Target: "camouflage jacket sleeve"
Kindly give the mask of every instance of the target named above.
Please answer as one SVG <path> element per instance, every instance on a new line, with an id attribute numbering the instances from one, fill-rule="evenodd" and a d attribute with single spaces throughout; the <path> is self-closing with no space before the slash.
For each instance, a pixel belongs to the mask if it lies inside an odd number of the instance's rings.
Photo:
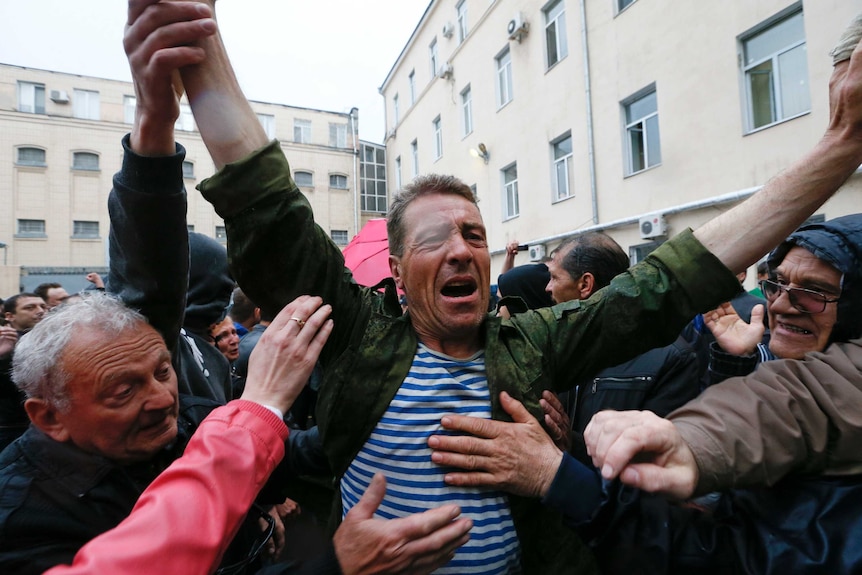
<path id="1" fill-rule="evenodd" d="M 832 344 L 825 352 L 809 354 L 804 360 L 776 360 L 763 363 L 751 375 L 729 379 L 708 389 L 697 398 L 669 415 L 696 456 L 700 473 L 698 492 L 762 484 L 772 485 L 790 472 L 823 472 L 836 475 L 862 473 L 862 458 L 858 449 L 862 440 L 862 339 Z"/>

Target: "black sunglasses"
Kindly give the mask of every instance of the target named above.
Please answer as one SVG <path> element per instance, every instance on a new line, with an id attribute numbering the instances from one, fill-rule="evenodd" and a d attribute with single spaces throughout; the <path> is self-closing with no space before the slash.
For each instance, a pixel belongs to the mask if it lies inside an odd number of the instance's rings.
<path id="1" fill-rule="evenodd" d="M 813 314 L 822 313 L 826 308 L 826 304 L 838 302 L 839 298 L 829 299 L 825 293 L 807 289 L 792 287 L 778 283 L 772 280 L 762 280 L 760 283 L 761 290 L 768 301 L 772 302 L 777 299 L 782 291 L 787 293 L 791 306 L 802 313 Z"/>

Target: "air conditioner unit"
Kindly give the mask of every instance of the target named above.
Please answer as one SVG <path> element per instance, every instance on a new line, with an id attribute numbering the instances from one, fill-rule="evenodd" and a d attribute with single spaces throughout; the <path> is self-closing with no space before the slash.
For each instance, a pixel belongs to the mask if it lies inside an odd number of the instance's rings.
<path id="1" fill-rule="evenodd" d="M 541 262 L 546 256 L 546 246 L 542 244 L 538 244 L 529 246 L 529 260 L 532 262 Z"/>
<path id="2" fill-rule="evenodd" d="M 438 76 L 445 79 L 451 79 L 453 75 L 454 71 L 453 66 L 449 63 L 444 63 L 440 68 L 439 73 L 438 71 Z"/>
<path id="3" fill-rule="evenodd" d="M 516 40 L 520 42 L 523 35 L 527 35 L 529 26 L 524 19 L 522 14 L 519 12 L 507 23 L 507 32 L 509 40 Z"/>
<path id="4" fill-rule="evenodd" d="M 640 237 L 643 239 L 650 239 L 667 235 L 667 225 L 663 214 L 659 213 L 655 213 L 639 218 L 639 225 Z"/>
<path id="5" fill-rule="evenodd" d="M 50 90 L 50 98 L 54 103 L 64 104 L 69 102 L 69 97 L 67 92 L 62 90 Z"/>
<path id="6" fill-rule="evenodd" d="M 451 38 L 453 34 L 454 30 L 454 27 L 452 23 L 448 22 L 443 25 L 442 32 L 443 37 L 447 38 Z"/>

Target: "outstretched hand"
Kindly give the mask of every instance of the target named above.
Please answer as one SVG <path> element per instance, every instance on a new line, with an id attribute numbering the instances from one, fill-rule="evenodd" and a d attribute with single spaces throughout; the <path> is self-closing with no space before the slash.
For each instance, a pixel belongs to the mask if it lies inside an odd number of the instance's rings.
<path id="1" fill-rule="evenodd" d="M 513 423 L 458 415 L 445 415 L 441 421 L 444 428 L 469 434 L 456 436 L 434 435 L 429 438 L 428 444 L 433 450 L 432 461 L 440 465 L 460 468 L 464 470 L 445 474 L 444 480 L 450 485 L 483 486 L 504 490 L 519 495 L 538 497 L 546 494 L 562 461 L 563 454 L 539 423 L 520 402 L 502 391 L 500 398 L 502 407 L 513 419 Z"/>
<path id="2" fill-rule="evenodd" d="M 762 340 L 765 329 L 763 321 L 764 311 L 764 305 L 758 304 L 752 308 L 750 323 L 746 323 L 738 314 L 730 303 L 722 303 L 718 308 L 703 314 L 705 325 L 710 329 L 717 342 L 724 351 L 730 354 L 740 356 L 751 355 Z"/>
<path id="3" fill-rule="evenodd" d="M 460 510 L 456 505 L 446 505 L 424 512 L 397 519 L 387 520 L 372 517 L 383 500 L 386 490 L 386 480 L 382 474 L 376 474 L 359 502 L 348 512 L 333 538 L 336 555 L 344 575 L 399 574 L 421 574 L 430 573 L 449 562 L 458 548 L 468 541 L 472 520 L 465 518 L 459 518 Z"/>
<path id="4" fill-rule="evenodd" d="M 286 413 L 304 387 L 333 328 L 333 323 L 329 316 L 332 310 L 331 306 L 323 305 L 321 297 L 300 296 L 281 310 L 264 332 L 250 357 L 247 380 L 242 398 L 275 407 Z"/>
<path id="5" fill-rule="evenodd" d="M 687 499 L 694 493 L 699 475 L 698 468 L 692 452 L 672 423 L 648 411 L 601 411 L 594 416 L 586 428 L 584 434 L 588 452 L 606 480 L 618 477 L 624 483 L 651 492 L 657 492 L 680 499 Z"/>
<path id="6" fill-rule="evenodd" d="M 169 155 L 175 152 L 173 127 L 180 110 L 179 101 L 182 91 L 179 75 L 180 68 L 202 62 L 206 56 L 204 50 L 191 44 L 217 31 L 211 6 L 198 2 L 162 2 L 158 0 L 129 0 L 127 21 L 123 43 L 130 64 L 136 96 L 136 113 L 130 144 L 135 153 L 147 156 Z"/>

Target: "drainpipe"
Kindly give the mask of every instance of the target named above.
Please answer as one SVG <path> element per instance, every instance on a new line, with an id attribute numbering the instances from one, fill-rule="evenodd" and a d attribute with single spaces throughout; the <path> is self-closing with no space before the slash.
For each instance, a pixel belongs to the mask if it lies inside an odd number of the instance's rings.
<path id="1" fill-rule="evenodd" d="M 592 221 L 594 225 L 598 225 L 599 219 L 598 212 L 596 170 L 595 163 L 595 147 L 592 118 L 591 89 L 591 78 L 590 71 L 585 0 L 580 0 L 580 9 L 582 25 L 581 32 L 583 59 L 585 92 L 586 108 L 586 123 L 588 142 L 588 147 L 592 209 Z"/>
<path id="2" fill-rule="evenodd" d="M 358 165 L 360 149 L 358 143 L 356 125 L 358 122 L 358 108 L 352 107 L 349 114 L 350 118 L 351 131 L 353 139 L 353 185 L 354 207 L 354 236 L 360 232 L 359 223 L 360 219 L 359 214 L 359 197 L 358 174 Z"/>

